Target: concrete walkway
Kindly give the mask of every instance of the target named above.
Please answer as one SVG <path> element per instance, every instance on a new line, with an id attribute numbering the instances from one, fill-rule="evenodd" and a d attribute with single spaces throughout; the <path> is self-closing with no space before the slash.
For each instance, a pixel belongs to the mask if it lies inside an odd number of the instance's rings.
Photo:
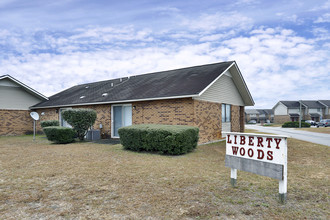
<path id="1" fill-rule="evenodd" d="M 291 128 L 273 127 L 266 127 L 258 125 L 245 125 L 246 130 L 247 129 L 252 129 L 257 130 L 261 132 L 270 133 L 274 134 L 290 136 L 290 137 L 301 140 L 314 143 L 323 145 L 330 146 L 330 134 L 318 133 L 314 132 L 302 131 Z"/>

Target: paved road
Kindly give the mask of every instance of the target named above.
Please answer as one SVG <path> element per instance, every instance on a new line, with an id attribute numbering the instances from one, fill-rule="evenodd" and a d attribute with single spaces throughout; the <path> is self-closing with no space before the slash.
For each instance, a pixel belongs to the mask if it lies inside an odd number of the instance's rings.
<path id="1" fill-rule="evenodd" d="M 305 141 L 323 145 L 330 146 L 330 134 L 317 133 L 315 132 L 302 131 L 291 128 L 273 127 L 265 127 L 257 125 L 246 125 L 245 127 L 248 129 L 254 129 L 262 132 L 275 134 L 282 135 L 286 135 L 296 139 L 303 140 Z"/>

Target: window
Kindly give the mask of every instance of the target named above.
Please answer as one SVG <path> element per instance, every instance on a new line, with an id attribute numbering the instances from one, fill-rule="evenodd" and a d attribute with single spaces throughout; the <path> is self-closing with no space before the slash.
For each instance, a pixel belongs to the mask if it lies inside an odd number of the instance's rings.
<path id="1" fill-rule="evenodd" d="M 222 104 L 222 122 L 230 122 L 231 120 L 231 105 L 227 104 Z"/>
<path id="2" fill-rule="evenodd" d="M 62 116 L 62 112 L 69 109 L 73 109 L 71 108 L 61 108 L 59 112 L 59 116 L 60 126 L 65 127 L 72 127 L 68 122 L 64 120 Z"/>
<path id="3" fill-rule="evenodd" d="M 319 108 L 317 108 L 317 112 L 320 112 L 322 110 Z"/>

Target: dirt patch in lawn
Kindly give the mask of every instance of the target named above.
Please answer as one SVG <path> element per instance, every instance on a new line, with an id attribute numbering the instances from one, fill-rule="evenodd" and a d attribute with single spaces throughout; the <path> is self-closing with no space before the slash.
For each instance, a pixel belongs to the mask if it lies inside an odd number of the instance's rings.
<path id="1" fill-rule="evenodd" d="M 279 219 L 295 219 L 299 218 L 316 219 L 329 219 L 329 147 L 289 139 L 288 190 L 288 200 L 286 205 L 278 203 L 278 184 L 276 180 L 244 172 L 238 170 L 238 188 L 232 188 L 230 184 L 230 169 L 224 167 L 225 149 L 225 142 L 200 146 L 192 153 L 182 156 L 164 156 L 152 154 L 143 154 L 123 150 L 121 145 L 108 145 L 88 143 L 77 143 L 66 145 L 58 145 L 50 144 L 46 139 L 38 137 L 34 144 L 30 135 L 22 137 L 0 137 L 0 219 L 138 219 L 206 219 L 215 218 L 262 219 L 266 218 Z"/>

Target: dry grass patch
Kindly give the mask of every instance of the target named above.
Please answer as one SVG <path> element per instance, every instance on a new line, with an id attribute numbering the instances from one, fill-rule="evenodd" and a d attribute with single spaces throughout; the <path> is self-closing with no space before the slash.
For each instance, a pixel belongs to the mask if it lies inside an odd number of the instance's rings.
<path id="1" fill-rule="evenodd" d="M 283 124 L 272 123 L 270 124 L 263 124 L 263 126 L 268 127 L 281 127 L 282 125 Z"/>
<path id="2" fill-rule="evenodd" d="M 330 127 L 318 127 L 320 128 L 315 127 L 311 127 L 309 128 L 297 128 L 295 129 L 300 130 L 312 132 L 321 133 L 330 134 Z"/>
<path id="3" fill-rule="evenodd" d="M 259 219 L 266 218 L 281 219 L 314 218 L 325 219 L 329 218 L 329 186 L 328 182 L 329 170 L 329 147 L 289 139 L 288 191 L 288 201 L 286 205 L 278 203 L 278 184 L 276 180 L 244 172 L 238 171 L 238 188 L 232 188 L 230 184 L 230 169 L 224 167 L 225 147 L 225 142 L 201 146 L 194 152 L 183 156 L 165 156 L 137 153 L 123 150 L 121 145 L 107 145 L 88 143 L 78 143 L 66 145 L 60 145 L 50 144 L 46 139 L 39 137 L 34 144 L 30 135 L 21 137 L 0 137 L 0 219 L 135 219 L 203 219 L 218 218 Z"/>

